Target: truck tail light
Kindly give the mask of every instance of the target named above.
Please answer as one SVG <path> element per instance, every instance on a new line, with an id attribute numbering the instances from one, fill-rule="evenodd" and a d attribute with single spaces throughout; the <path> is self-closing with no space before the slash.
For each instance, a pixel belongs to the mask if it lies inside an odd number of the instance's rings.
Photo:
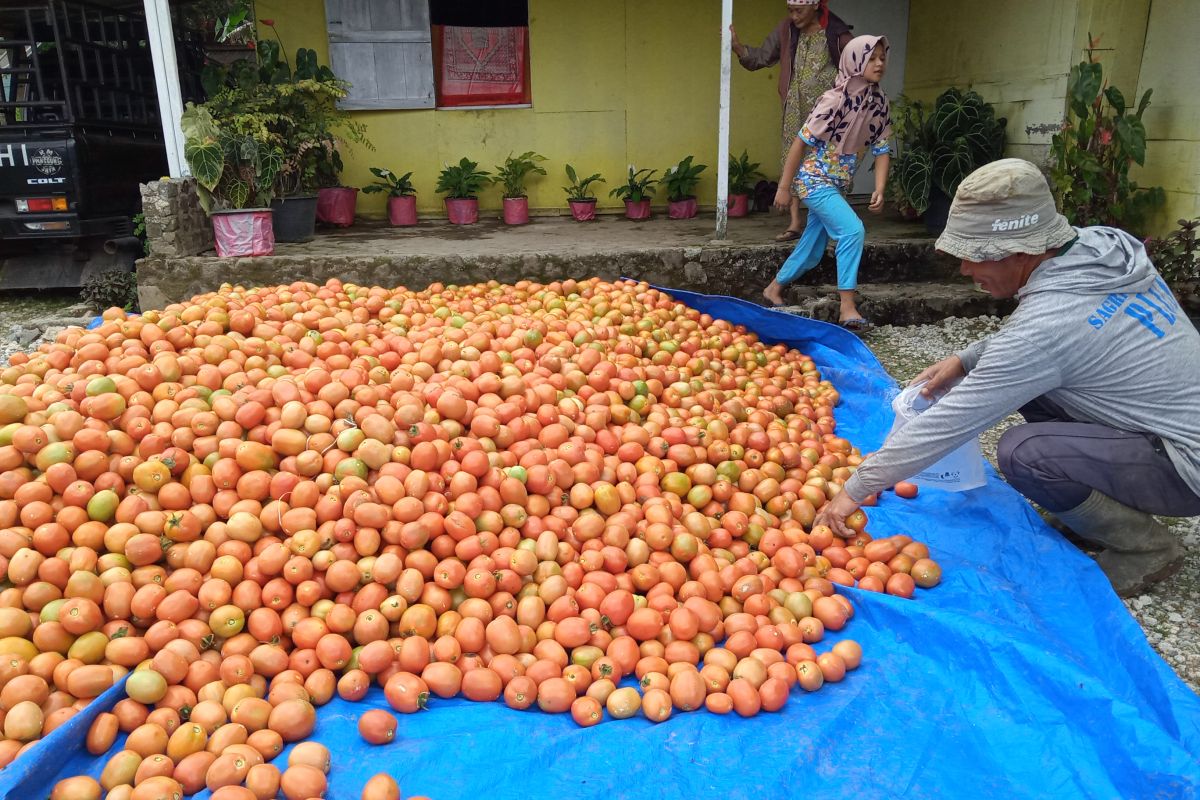
<path id="1" fill-rule="evenodd" d="M 59 196 L 50 198 L 25 198 L 16 200 L 16 209 L 20 213 L 64 212 L 68 210 L 68 202 L 66 197 Z"/>

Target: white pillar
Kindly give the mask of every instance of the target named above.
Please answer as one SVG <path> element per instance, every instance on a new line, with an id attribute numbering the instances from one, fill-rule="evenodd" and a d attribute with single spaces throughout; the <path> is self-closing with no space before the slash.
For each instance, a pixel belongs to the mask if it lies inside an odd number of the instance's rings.
<path id="1" fill-rule="evenodd" d="M 722 0 L 721 47 L 719 104 L 717 170 L 717 178 L 716 239 L 721 240 L 726 238 L 728 211 L 728 164 L 729 142 L 730 86 L 732 62 L 731 51 L 731 30 L 733 11 L 733 0 Z"/>
<path id="2" fill-rule="evenodd" d="M 184 155 L 184 139 L 180 124 L 183 108 L 172 24 L 168 0 L 144 0 L 144 5 L 165 145 L 171 177 L 182 177 L 190 174 Z"/>

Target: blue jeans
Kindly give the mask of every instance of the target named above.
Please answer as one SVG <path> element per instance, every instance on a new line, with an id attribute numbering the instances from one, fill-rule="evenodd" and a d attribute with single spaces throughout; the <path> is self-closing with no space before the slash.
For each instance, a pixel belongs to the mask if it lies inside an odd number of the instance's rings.
<path id="1" fill-rule="evenodd" d="M 777 273 L 776 280 L 781 285 L 790 284 L 819 263 L 825 251 L 827 241 L 831 238 L 837 242 L 835 250 L 839 290 L 855 290 L 864 244 L 864 225 L 841 193 L 833 187 L 824 187 L 812 192 L 802 201 L 809 211 L 804 230 L 793 251 Z"/>

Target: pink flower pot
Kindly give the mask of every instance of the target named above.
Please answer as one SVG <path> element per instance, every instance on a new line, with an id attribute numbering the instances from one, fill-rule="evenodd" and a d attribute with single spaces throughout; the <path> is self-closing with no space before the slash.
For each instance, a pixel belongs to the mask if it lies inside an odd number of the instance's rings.
<path id="1" fill-rule="evenodd" d="M 582 201 L 570 200 L 569 203 L 572 215 L 576 221 L 590 221 L 595 219 L 596 199 Z"/>
<path id="2" fill-rule="evenodd" d="M 332 187 L 320 189 L 318 193 L 317 221 L 341 227 L 347 227 L 352 225 L 354 221 L 358 189 L 351 187 Z"/>
<path id="3" fill-rule="evenodd" d="M 729 196 L 728 201 L 728 217 L 744 217 L 748 215 L 749 211 L 749 195 L 743 194 L 734 194 Z"/>
<path id="4" fill-rule="evenodd" d="M 626 217 L 633 220 L 642 220 L 649 219 L 651 215 L 650 200 L 647 199 L 639 201 L 625 200 L 626 212 Z"/>
<path id="5" fill-rule="evenodd" d="M 272 212 L 268 209 L 240 209 L 236 210 L 214 212 L 211 216 L 214 233 L 216 251 L 219 257 L 237 257 L 270 255 L 274 252 L 275 238 L 274 240 Z"/>
<path id="6" fill-rule="evenodd" d="M 513 225 L 520 225 L 529 223 L 529 214 L 528 201 L 527 197 L 523 197 L 509 198 L 507 197 L 503 199 L 503 219 L 506 224 Z"/>
<path id="7" fill-rule="evenodd" d="M 476 198 L 445 198 L 448 219 L 451 224 L 463 225 L 476 223 L 478 219 L 478 202 Z"/>
<path id="8" fill-rule="evenodd" d="M 410 226 L 417 225 L 416 199 L 413 195 L 389 197 L 387 206 L 389 221 L 393 226 Z"/>
<path id="9" fill-rule="evenodd" d="M 668 219 L 687 219 L 695 217 L 697 213 L 697 203 L 695 197 L 689 197 L 682 200 L 668 202 Z"/>

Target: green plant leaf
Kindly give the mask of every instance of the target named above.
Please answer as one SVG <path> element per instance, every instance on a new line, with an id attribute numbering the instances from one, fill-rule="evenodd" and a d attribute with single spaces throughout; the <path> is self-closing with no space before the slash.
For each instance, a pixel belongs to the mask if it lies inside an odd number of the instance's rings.
<path id="1" fill-rule="evenodd" d="M 1140 120 L 1145 110 L 1150 105 L 1150 99 L 1153 89 L 1147 89 L 1145 93 L 1142 96 L 1137 108 L 1135 116 Z"/>
<path id="2" fill-rule="evenodd" d="M 959 137 L 950 142 L 941 144 L 932 154 L 932 176 L 934 184 L 949 197 L 953 198 L 959 184 L 974 168 L 974 161 L 969 143 L 965 137 Z"/>
<path id="3" fill-rule="evenodd" d="M 981 110 L 983 105 L 980 96 L 973 92 L 964 93 L 953 88 L 943 92 L 936 102 L 933 115 L 934 133 L 937 141 L 943 142 L 964 135 L 972 126 L 981 121 L 983 114 Z"/>
<path id="4" fill-rule="evenodd" d="M 1104 91 L 1104 95 L 1114 110 L 1118 117 L 1124 115 L 1126 108 L 1126 103 L 1123 95 L 1117 87 L 1113 86 L 1108 86 Z"/>
<path id="5" fill-rule="evenodd" d="M 185 142 L 185 157 L 192 172 L 200 184 L 210 191 L 215 189 L 221 178 L 224 168 L 224 152 L 219 142 L 211 139 L 198 141 L 190 140 Z"/>
<path id="6" fill-rule="evenodd" d="M 1122 147 L 1133 161 L 1140 165 L 1144 164 L 1146 152 L 1146 131 L 1140 118 L 1123 116 L 1116 120 L 1116 134 Z"/>
<path id="7" fill-rule="evenodd" d="M 232 176 L 224 184 L 225 193 L 228 198 L 232 208 L 245 208 L 249 199 L 251 193 L 249 184 L 238 176 Z"/>
<path id="8" fill-rule="evenodd" d="M 318 79 L 320 74 L 320 68 L 315 50 L 308 48 L 297 49 L 295 73 L 297 79 Z"/>
<path id="9" fill-rule="evenodd" d="M 918 214 L 922 214 L 928 209 L 932 182 L 932 161 L 930 156 L 924 149 L 910 148 L 898 160 L 896 170 L 898 185 L 906 201 Z"/>
<path id="10" fill-rule="evenodd" d="M 1103 84 L 1102 65 L 1098 63 L 1082 62 L 1072 69 L 1068 90 L 1072 106 L 1077 116 L 1085 117 L 1099 95 Z"/>

